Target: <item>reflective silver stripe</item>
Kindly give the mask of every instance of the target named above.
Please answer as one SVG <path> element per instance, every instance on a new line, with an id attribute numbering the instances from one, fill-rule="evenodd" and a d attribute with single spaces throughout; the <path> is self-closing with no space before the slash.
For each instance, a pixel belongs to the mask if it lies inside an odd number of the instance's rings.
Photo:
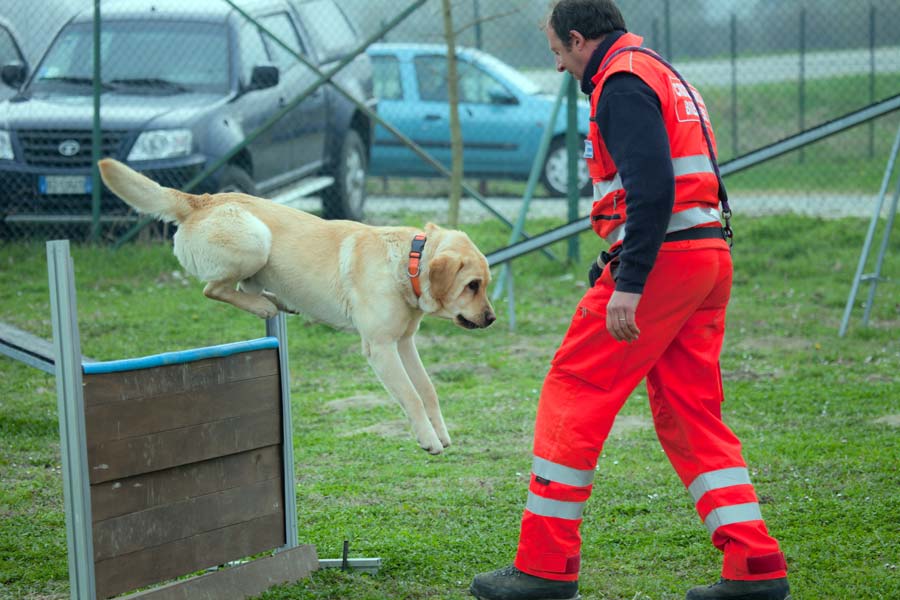
<path id="1" fill-rule="evenodd" d="M 535 456 L 533 460 L 532 472 L 537 476 L 550 481 L 557 482 L 576 487 L 583 487 L 591 485 L 593 481 L 595 473 L 593 469 L 583 470 L 575 469 L 551 462 L 545 459 Z"/>
<path id="2" fill-rule="evenodd" d="M 612 245 L 621 240 L 625 238 L 625 223 L 618 226 L 608 235 L 603 238 L 606 242 Z"/>
<path id="3" fill-rule="evenodd" d="M 525 509 L 536 515 L 547 517 L 553 517 L 571 520 L 577 520 L 582 518 L 585 502 L 572 502 L 555 500 L 544 498 L 529 491 L 529 493 Z"/>
<path id="4" fill-rule="evenodd" d="M 676 158 L 672 160 L 673 169 L 675 177 L 686 175 L 701 173 L 715 173 L 712 163 L 707 155 L 701 154 Z M 599 200 L 610 193 L 624 189 L 620 175 L 617 173 L 613 179 L 594 182 L 593 186 L 594 200 Z"/>
<path id="5" fill-rule="evenodd" d="M 762 517 L 758 502 L 749 503 L 720 507 L 710 512 L 707 516 L 704 522 L 711 537 L 719 527 L 736 523 L 762 520 Z"/>
<path id="6" fill-rule="evenodd" d="M 694 207 L 672 214 L 666 232 L 669 233 L 721 220 L 720 212 L 715 208 L 709 207 Z M 617 227 L 608 235 L 604 239 L 611 245 L 625 238 L 625 230 L 626 222 Z"/>
<path id="7" fill-rule="evenodd" d="M 675 177 L 692 174 L 701 173 L 715 173 L 712 163 L 707 155 L 701 154 L 682 157 L 673 159 L 673 168 Z"/>
<path id="8" fill-rule="evenodd" d="M 594 182 L 593 186 L 594 200 L 599 200 L 608 194 L 616 191 L 624 189 L 620 176 L 618 172 L 612 180 L 605 180 Z"/>
<path id="9" fill-rule="evenodd" d="M 688 490 L 696 504 L 703 495 L 709 491 L 739 485 L 750 484 L 749 471 L 744 467 L 734 467 L 712 471 L 702 474 L 696 478 L 690 485 Z"/>

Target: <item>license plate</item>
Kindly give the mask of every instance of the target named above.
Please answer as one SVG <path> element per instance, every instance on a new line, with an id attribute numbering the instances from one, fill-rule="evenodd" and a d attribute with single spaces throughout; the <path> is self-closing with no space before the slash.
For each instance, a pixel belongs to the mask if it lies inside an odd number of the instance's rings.
<path id="1" fill-rule="evenodd" d="M 90 194 L 92 190 L 92 181 L 90 176 L 63 176 L 51 175 L 49 176 L 39 176 L 38 185 L 40 193 L 46 195 L 79 195 Z"/>

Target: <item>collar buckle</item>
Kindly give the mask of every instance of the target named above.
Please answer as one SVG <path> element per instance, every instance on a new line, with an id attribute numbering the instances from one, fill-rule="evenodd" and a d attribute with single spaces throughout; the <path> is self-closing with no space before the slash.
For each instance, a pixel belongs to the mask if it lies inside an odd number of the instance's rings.
<path id="1" fill-rule="evenodd" d="M 411 281 L 414 292 L 417 298 L 421 296 L 421 287 L 419 279 L 420 269 L 420 262 L 427 238 L 426 234 L 420 233 L 416 234 L 411 243 L 411 250 L 409 254 L 409 260 L 407 268 L 407 274 Z"/>

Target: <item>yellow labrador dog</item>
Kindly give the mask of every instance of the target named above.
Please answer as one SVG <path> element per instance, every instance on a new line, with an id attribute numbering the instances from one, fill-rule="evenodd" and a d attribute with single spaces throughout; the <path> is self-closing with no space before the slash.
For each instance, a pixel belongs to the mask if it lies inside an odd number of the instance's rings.
<path id="1" fill-rule="evenodd" d="M 487 328 L 496 318 L 486 292 L 491 276 L 486 258 L 464 233 L 427 224 L 424 233 L 409 227 L 376 227 L 350 221 L 331 221 L 263 199 L 239 193 L 194 195 L 161 186 L 114 159 L 103 159 L 99 164 L 102 179 L 109 189 L 138 211 L 179 225 L 174 237 L 174 253 L 185 270 L 206 283 L 204 294 L 264 318 L 274 317 L 279 310 L 299 313 L 337 328 L 355 330 L 361 335 L 363 353 L 390 394 L 404 407 L 419 445 L 431 454 L 438 454 L 451 443 L 434 388 L 422 364 L 413 339 L 424 314 L 449 319 L 465 329 Z"/>

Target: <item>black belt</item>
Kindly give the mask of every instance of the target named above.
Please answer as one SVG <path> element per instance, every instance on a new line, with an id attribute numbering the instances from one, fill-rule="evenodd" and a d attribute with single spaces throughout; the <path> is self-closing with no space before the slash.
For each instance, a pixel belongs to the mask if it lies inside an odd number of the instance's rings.
<path id="1" fill-rule="evenodd" d="M 673 242 L 690 240 L 709 239 L 720 239 L 727 240 L 724 230 L 720 227 L 698 227 L 670 232 L 664 237 L 664 242 Z M 624 245 L 618 244 L 612 252 L 601 251 L 601 260 L 606 264 L 617 260 L 619 255 L 622 251 Z"/>
<path id="2" fill-rule="evenodd" d="M 666 234 L 663 242 L 670 242 L 705 239 L 726 239 L 724 230 L 720 227 L 696 227 L 693 228 L 675 231 Z"/>

